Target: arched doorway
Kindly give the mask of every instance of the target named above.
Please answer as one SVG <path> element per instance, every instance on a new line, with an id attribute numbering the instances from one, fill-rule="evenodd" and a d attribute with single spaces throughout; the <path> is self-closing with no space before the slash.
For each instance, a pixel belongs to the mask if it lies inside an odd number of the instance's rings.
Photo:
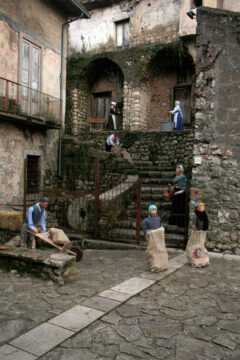
<path id="1" fill-rule="evenodd" d="M 107 125 L 111 102 L 116 102 L 116 107 L 117 129 L 122 129 L 122 120 L 123 98 L 123 75 L 122 71 L 118 65 L 114 62 L 106 58 L 101 58 L 91 62 L 87 67 L 88 77 L 88 85 L 89 89 L 90 97 L 88 105 L 88 113 L 89 117 L 99 119 L 105 119 L 104 129 Z"/>
<path id="2" fill-rule="evenodd" d="M 161 129 L 161 122 L 172 121 L 169 112 L 173 108 L 175 100 L 179 100 L 181 103 L 181 107 L 183 114 L 183 119 L 185 127 L 190 127 L 192 122 L 193 97 L 192 96 L 193 82 L 192 78 L 195 71 L 193 59 L 185 47 L 177 45 L 170 47 L 166 47 L 158 51 L 152 58 L 148 65 L 149 81 L 149 93 L 148 130 L 157 130 Z"/>

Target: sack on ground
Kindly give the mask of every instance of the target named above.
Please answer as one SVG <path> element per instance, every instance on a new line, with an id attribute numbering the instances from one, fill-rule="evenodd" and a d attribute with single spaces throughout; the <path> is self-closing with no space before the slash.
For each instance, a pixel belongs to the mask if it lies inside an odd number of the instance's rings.
<path id="1" fill-rule="evenodd" d="M 149 265 L 150 271 L 155 272 L 159 272 L 168 269 L 168 254 L 166 250 L 164 232 L 165 234 L 165 229 L 163 228 L 159 228 L 159 229 L 148 231 L 145 236 L 146 236 L 146 240 L 148 241 L 148 246 L 146 252 L 146 257 Z"/>
<path id="2" fill-rule="evenodd" d="M 55 244 L 60 245 L 65 245 L 70 242 L 69 238 L 67 236 L 64 232 L 63 230 L 56 228 L 50 228 L 49 231 L 50 237 Z"/>
<path id="3" fill-rule="evenodd" d="M 186 250 L 186 254 L 188 261 L 192 266 L 199 267 L 203 267 L 209 264 L 209 256 L 207 251 L 205 247 L 206 231 L 200 230 L 202 231 L 192 231 L 191 235 L 188 241 Z"/>

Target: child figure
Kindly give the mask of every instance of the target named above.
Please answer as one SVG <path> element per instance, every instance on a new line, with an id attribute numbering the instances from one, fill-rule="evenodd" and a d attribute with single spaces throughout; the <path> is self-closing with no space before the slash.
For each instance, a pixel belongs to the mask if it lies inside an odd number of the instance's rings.
<path id="1" fill-rule="evenodd" d="M 207 214 L 205 210 L 205 204 L 199 201 L 195 205 L 196 225 L 197 231 L 192 231 L 190 238 L 187 245 L 186 252 L 187 257 L 189 262 L 192 266 L 199 267 L 203 267 L 209 264 L 209 256 L 207 251 L 205 247 L 206 233 L 208 229 L 208 225 L 209 223 Z"/>
<path id="2" fill-rule="evenodd" d="M 199 201 L 195 205 L 196 224 L 196 229 L 200 231 L 200 230 L 207 231 L 209 223 L 208 216 L 205 210 L 205 205 L 204 203 Z"/>
<path id="3" fill-rule="evenodd" d="M 143 220 L 142 227 L 145 236 L 149 230 L 155 230 L 160 228 L 163 227 L 161 220 L 161 219 L 157 214 L 157 206 L 155 205 L 150 205 L 148 210 L 149 212 L 149 216 Z"/>
<path id="4" fill-rule="evenodd" d="M 146 239 L 148 243 L 148 246 L 146 252 L 146 257 L 149 264 L 150 270 L 152 272 L 159 272 L 168 269 L 168 256 L 165 245 L 164 232 L 165 230 L 162 224 L 161 218 L 157 214 L 157 205 L 150 205 L 148 211 L 149 209 L 149 216 L 143 220 L 142 226 L 144 233 Z"/>

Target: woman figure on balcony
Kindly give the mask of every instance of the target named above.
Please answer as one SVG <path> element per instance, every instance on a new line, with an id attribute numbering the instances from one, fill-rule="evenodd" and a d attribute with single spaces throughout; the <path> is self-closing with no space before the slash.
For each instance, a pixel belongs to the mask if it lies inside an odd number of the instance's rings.
<path id="1" fill-rule="evenodd" d="M 176 170 L 176 175 L 173 180 L 173 187 L 171 184 L 167 184 L 171 187 L 172 191 L 172 207 L 170 221 L 170 225 L 176 225 L 180 227 L 185 227 L 186 199 L 186 192 L 187 178 L 184 174 L 184 169 L 183 165 L 177 165 Z"/>

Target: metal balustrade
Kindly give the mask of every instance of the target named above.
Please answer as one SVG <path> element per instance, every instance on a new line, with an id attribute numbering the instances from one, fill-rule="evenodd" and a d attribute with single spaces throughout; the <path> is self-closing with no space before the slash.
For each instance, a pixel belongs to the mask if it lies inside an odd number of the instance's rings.
<path id="1" fill-rule="evenodd" d="M 40 123 L 45 124 L 51 127 L 61 127 L 60 110 L 60 99 L 56 98 L 52 96 L 31 88 L 6 79 L 0 77 L 0 111 L 5 113 L 12 117 L 17 114 L 16 119 L 20 120 L 25 117 L 29 119 L 36 120 Z"/>

